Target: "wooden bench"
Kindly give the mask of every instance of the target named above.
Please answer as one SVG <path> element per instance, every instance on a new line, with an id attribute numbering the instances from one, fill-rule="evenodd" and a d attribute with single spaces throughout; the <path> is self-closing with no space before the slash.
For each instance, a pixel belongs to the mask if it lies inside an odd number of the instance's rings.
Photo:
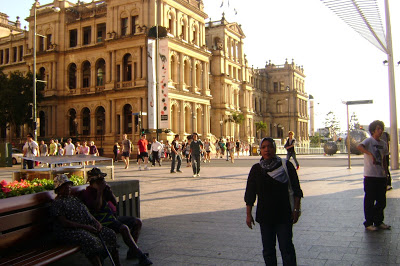
<path id="1" fill-rule="evenodd" d="M 53 262 L 79 251 L 79 246 L 72 246 L 62 245 L 55 243 L 52 234 L 52 220 L 50 217 L 50 206 L 56 195 L 53 190 L 39 193 L 3 199 L 0 200 L 0 266 L 11 265 L 45 265 Z M 140 204 L 139 181 L 134 180 L 128 181 L 118 181 L 109 183 L 118 200 L 117 212 L 121 215 L 127 215 L 140 217 Z M 86 185 L 83 186 L 73 187 L 73 192 L 76 196 L 85 189 Z"/>

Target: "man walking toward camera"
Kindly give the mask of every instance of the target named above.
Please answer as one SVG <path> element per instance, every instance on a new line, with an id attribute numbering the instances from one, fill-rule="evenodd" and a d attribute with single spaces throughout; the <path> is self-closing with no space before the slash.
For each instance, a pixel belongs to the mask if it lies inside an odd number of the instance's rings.
<path id="1" fill-rule="evenodd" d="M 382 140 L 380 138 L 384 130 L 384 122 L 375 119 L 369 126 L 370 137 L 361 142 L 356 148 L 364 154 L 364 190 L 365 194 L 364 199 L 364 212 L 365 220 L 364 225 L 366 230 L 371 231 L 376 231 L 380 229 L 386 230 L 390 230 L 392 227 L 383 223 L 384 217 L 384 210 L 386 206 L 387 167 L 385 157 L 388 153 L 387 144 Z"/>
<path id="2" fill-rule="evenodd" d="M 193 177 L 199 177 L 201 156 L 201 152 L 203 148 L 203 143 L 199 140 L 198 139 L 198 135 L 197 133 L 193 133 L 193 139 L 191 143 L 190 144 L 190 152 L 192 159 Z"/>

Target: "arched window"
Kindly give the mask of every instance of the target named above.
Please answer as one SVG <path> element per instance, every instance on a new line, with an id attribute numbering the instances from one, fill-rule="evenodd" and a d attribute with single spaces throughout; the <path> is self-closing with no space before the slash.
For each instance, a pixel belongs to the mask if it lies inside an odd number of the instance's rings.
<path id="1" fill-rule="evenodd" d="M 86 136 L 90 134 L 90 110 L 88 108 L 84 108 L 82 111 L 82 135 L 84 135 Z"/>
<path id="2" fill-rule="evenodd" d="M 190 62 L 187 60 L 185 60 L 184 63 L 184 83 L 187 85 L 185 86 L 190 86 Z"/>
<path id="3" fill-rule="evenodd" d="M 105 133 L 105 109 L 101 106 L 99 107 L 98 107 L 95 114 L 96 122 L 96 134 L 99 135 L 104 135 Z"/>
<path id="4" fill-rule="evenodd" d="M 74 136 L 78 134 L 77 127 L 78 121 L 77 123 L 76 112 L 74 109 L 70 109 L 68 114 L 69 118 L 69 134 L 70 136 Z"/>
<path id="5" fill-rule="evenodd" d="M 77 75 L 77 68 L 75 64 L 73 63 L 69 65 L 68 70 L 68 85 L 69 89 L 76 89 L 77 78 L 76 73 Z"/>
<path id="6" fill-rule="evenodd" d="M 131 81 L 132 79 L 132 56 L 130 54 L 126 54 L 123 58 L 123 81 Z"/>
<path id="7" fill-rule="evenodd" d="M 82 72 L 82 87 L 85 88 L 86 88 L 90 87 L 91 71 L 91 67 L 90 62 L 86 61 L 83 63 Z"/>
<path id="8" fill-rule="evenodd" d="M 192 42 L 193 44 L 198 46 L 199 44 L 199 40 L 198 33 L 199 31 L 197 25 L 194 25 L 193 28 L 193 37 Z"/>
<path id="9" fill-rule="evenodd" d="M 123 125 L 124 133 L 129 134 L 133 133 L 132 132 L 132 107 L 130 104 L 126 104 L 123 109 L 124 119 Z"/>
<path id="10" fill-rule="evenodd" d="M 278 113 L 282 113 L 283 110 L 282 109 L 283 104 L 282 101 L 278 100 L 276 103 L 276 112 Z"/>
<path id="11" fill-rule="evenodd" d="M 187 41 L 187 23 L 185 19 L 182 19 L 181 22 L 181 34 L 180 36 L 182 39 Z"/>
<path id="12" fill-rule="evenodd" d="M 105 70 L 105 61 L 104 59 L 100 59 L 97 61 L 96 68 L 96 86 L 104 86 Z"/>
<path id="13" fill-rule="evenodd" d="M 174 14 L 170 12 L 168 16 L 168 29 L 170 34 L 175 35 L 175 16 Z"/>

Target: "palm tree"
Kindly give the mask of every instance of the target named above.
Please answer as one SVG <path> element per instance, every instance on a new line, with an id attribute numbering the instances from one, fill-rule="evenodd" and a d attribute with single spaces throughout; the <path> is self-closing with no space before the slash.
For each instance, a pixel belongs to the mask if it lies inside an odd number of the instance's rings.
<path id="1" fill-rule="evenodd" d="M 255 123 L 256 127 L 256 132 L 260 131 L 261 134 L 262 131 L 266 131 L 267 129 L 267 124 L 261 121 L 259 122 L 257 122 Z"/>
<path id="2" fill-rule="evenodd" d="M 232 112 L 232 113 L 225 122 L 231 122 L 235 124 L 235 129 L 233 133 L 234 133 L 235 136 L 236 127 L 237 129 L 236 125 L 240 125 L 245 119 L 244 115 L 242 113 L 236 112 Z M 234 135 L 233 138 L 235 137 Z"/>

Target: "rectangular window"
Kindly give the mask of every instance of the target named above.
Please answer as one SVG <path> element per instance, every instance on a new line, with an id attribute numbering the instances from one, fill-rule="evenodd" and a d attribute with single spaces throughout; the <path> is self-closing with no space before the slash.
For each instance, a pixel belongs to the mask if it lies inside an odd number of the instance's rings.
<path id="1" fill-rule="evenodd" d="M 102 23 L 97 25 L 97 43 L 102 42 L 105 40 L 106 34 L 106 24 L 104 23 Z"/>
<path id="2" fill-rule="evenodd" d="M 13 47 L 13 62 L 17 62 L 17 58 L 18 54 L 17 51 L 17 47 Z"/>
<path id="3" fill-rule="evenodd" d="M 43 52 L 44 50 L 44 37 L 39 37 L 39 45 L 38 50 L 39 52 Z"/>
<path id="4" fill-rule="evenodd" d="M 278 82 L 275 82 L 273 83 L 274 87 L 274 92 L 278 92 L 279 88 L 279 86 Z"/>
<path id="5" fill-rule="evenodd" d="M 9 52 L 10 54 L 9 49 L 8 47 L 5 51 L 5 64 L 6 64 L 10 63 L 10 55 Z"/>
<path id="6" fill-rule="evenodd" d="M 71 30 L 69 31 L 70 45 L 69 45 L 72 49 L 72 47 L 76 47 L 77 45 L 77 29 L 73 29 L 75 30 Z"/>
<path id="7" fill-rule="evenodd" d="M 46 49 L 49 50 L 52 48 L 52 34 L 47 34 L 46 37 Z"/>
<path id="8" fill-rule="evenodd" d="M 4 51 L 2 50 L 0 50 L 0 64 L 4 64 Z"/>
<path id="9" fill-rule="evenodd" d="M 132 31 L 131 29 L 132 34 L 135 34 L 136 32 L 136 26 L 138 22 L 138 16 L 133 16 L 131 17 Z"/>
<path id="10" fill-rule="evenodd" d="M 128 27 L 128 18 L 122 18 L 121 21 L 121 36 L 125 36 L 127 35 Z"/>
<path id="11" fill-rule="evenodd" d="M 90 26 L 88 27 L 84 27 L 83 30 L 83 45 L 89 45 L 91 42 L 91 28 Z"/>

